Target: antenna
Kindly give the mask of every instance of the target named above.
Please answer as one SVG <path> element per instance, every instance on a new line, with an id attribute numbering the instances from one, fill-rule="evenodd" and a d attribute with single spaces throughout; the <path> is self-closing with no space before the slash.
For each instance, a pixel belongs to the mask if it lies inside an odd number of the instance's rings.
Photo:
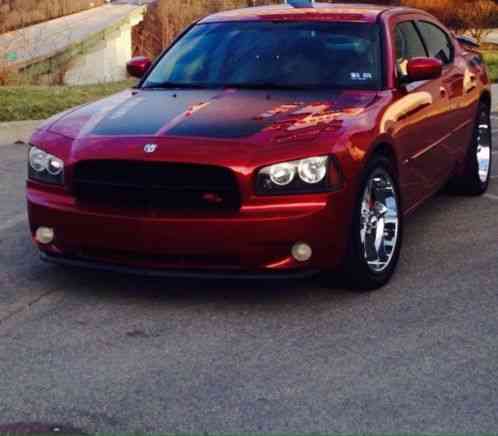
<path id="1" fill-rule="evenodd" d="M 285 0 L 285 3 L 295 8 L 313 8 L 314 6 L 315 0 Z"/>

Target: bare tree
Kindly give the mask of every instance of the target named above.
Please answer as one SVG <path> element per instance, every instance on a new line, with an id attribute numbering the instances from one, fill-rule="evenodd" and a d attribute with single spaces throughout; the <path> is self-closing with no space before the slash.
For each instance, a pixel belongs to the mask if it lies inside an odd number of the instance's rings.
<path id="1" fill-rule="evenodd" d="M 160 0 L 158 8 L 159 17 L 162 22 L 163 34 L 163 44 L 168 45 L 178 33 L 192 22 L 208 14 L 224 10 L 233 9 L 251 6 L 256 6 L 275 3 L 281 3 L 282 0 Z"/>
<path id="2" fill-rule="evenodd" d="M 490 32 L 491 28 L 495 26 L 498 16 L 498 9 L 495 3 L 491 0 L 478 0 L 476 1 L 467 1 L 458 9 L 457 14 L 463 24 L 464 30 L 477 40 L 479 43 Z"/>
<path id="3" fill-rule="evenodd" d="M 495 1 L 491 0 L 401 0 L 401 4 L 426 10 L 436 16 L 446 25 L 453 30 L 459 33 L 468 33 L 480 42 L 484 38 L 491 28 L 495 27 L 498 23 L 498 7 Z"/>

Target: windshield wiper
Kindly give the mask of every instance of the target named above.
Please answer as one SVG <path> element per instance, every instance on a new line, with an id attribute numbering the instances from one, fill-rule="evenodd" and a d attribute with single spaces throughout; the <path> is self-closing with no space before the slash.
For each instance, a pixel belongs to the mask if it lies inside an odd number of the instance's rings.
<path id="1" fill-rule="evenodd" d="M 209 87 L 209 86 L 201 84 L 189 83 L 162 82 L 164 83 L 154 83 L 143 86 L 142 89 L 205 89 Z"/>
<path id="2" fill-rule="evenodd" d="M 282 84 L 274 82 L 264 82 L 242 83 L 207 83 L 203 84 L 197 83 L 186 83 L 165 82 L 161 83 L 151 83 L 142 87 L 142 89 L 228 89 L 232 88 L 237 89 L 263 90 L 267 89 L 276 90 L 307 90 L 319 87 L 312 85 L 294 85 Z"/>
<path id="3" fill-rule="evenodd" d="M 313 88 L 309 85 L 294 85 L 282 84 L 274 82 L 255 82 L 253 83 L 233 83 L 223 84 L 224 88 L 249 89 L 254 89 L 258 90 L 259 89 L 263 90 L 267 89 L 280 90 L 303 90 Z"/>

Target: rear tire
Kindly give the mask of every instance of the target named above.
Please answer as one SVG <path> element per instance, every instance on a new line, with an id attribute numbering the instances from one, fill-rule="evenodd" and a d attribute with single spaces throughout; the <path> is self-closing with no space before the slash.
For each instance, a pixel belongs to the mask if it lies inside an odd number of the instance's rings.
<path id="1" fill-rule="evenodd" d="M 453 176 L 448 185 L 449 191 L 456 194 L 476 196 L 484 194 L 488 189 L 490 177 L 492 160 L 492 136 L 489 105 L 483 102 L 480 102 L 475 122 L 472 142 L 468 149 L 464 164 L 463 172 L 459 175 Z"/>
<path id="2" fill-rule="evenodd" d="M 345 262 L 340 272 L 342 284 L 355 291 L 366 291 L 378 289 L 388 283 L 395 271 L 401 250 L 403 230 L 403 219 L 397 178 L 391 161 L 383 155 L 375 155 L 368 164 L 363 175 L 355 205 L 351 230 L 350 242 Z M 332 275 L 328 280 L 334 280 Z"/>

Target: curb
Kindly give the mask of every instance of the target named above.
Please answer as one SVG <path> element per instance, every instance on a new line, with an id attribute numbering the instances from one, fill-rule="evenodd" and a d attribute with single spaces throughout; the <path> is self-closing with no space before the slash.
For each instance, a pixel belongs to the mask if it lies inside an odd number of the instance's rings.
<path id="1" fill-rule="evenodd" d="M 498 84 L 492 84 L 491 88 L 492 98 L 493 109 L 496 110 L 498 109 Z"/>
<path id="2" fill-rule="evenodd" d="M 24 143 L 28 143 L 31 136 L 34 131 L 44 120 L 29 120 L 31 121 L 8 122 L 0 123 L 0 147 L 3 146 L 21 142 Z"/>

